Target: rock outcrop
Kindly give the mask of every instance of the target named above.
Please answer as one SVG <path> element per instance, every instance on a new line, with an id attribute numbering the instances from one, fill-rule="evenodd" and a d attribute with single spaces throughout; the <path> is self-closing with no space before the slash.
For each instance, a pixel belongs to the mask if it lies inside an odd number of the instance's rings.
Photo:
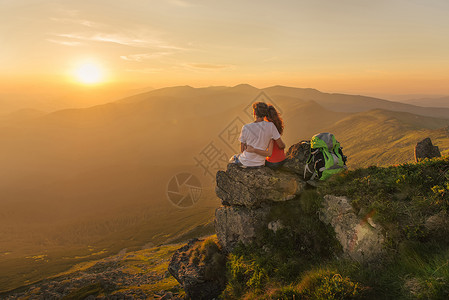
<path id="1" fill-rule="evenodd" d="M 222 201 L 223 206 L 216 210 L 215 219 L 215 228 L 219 242 L 225 251 L 231 251 L 239 242 L 247 244 L 253 241 L 261 229 L 272 227 L 268 223 L 266 218 L 270 211 L 270 207 L 277 203 L 291 200 L 298 196 L 305 188 L 306 184 L 302 176 L 305 164 L 310 154 L 310 145 L 303 141 L 290 147 L 287 153 L 287 159 L 283 167 L 279 170 L 273 170 L 267 167 L 255 168 L 242 168 L 234 164 L 229 164 L 226 171 L 218 171 L 216 175 L 216 194 Z"/>
<path id="2" fill-rule="evenodd" d="M 267 167 L 257 168 L 242 168 L 233 164 L 229 164 L 226 171 L 218 171 L 216 177 L 216 194 L 222 201 L 223 206 L 216 210 L 215 219 L 215 228 L 219 242 L 225 251 L 230 252 L 239 242 L 247 244 L 253 241 L 261 229 L 274 227 L 267 223 L 266 218 L 270 211 L 270 207 L 276 203 L 292 200 L 299 195 L 305 188 L 306 184 L 303 178 L 304 166 L 310 154 L 310 145 L 306 142 L 301 142 L 289 147 L 285 164 L 280 170 L 273 170 Z"/>
<path id="3" fill-rule="evenodd" d="M 417 162 L 423 159 L 428 158 L 441 157 L 441 154 L 438 147 L 433 145 L 430 138 L 425 138 L 425 139 L 417 143 L 415 147 L 415 161 Z"/>
<path id="4" fill-rule="evenodd" d="M 310 141 L 302 141 L 298 143 L 291 146 L 286 153 L 287 158 L 283 166 L 283 169 L 292 172 L 296 174 L 302 179 L 304 175 L 304 169 L 307 161 L 310 155 Z"/>
<path id="5" fill-rule="evenodd" d="M 250 208 L 260 207 L 271 202 L 284 201 L 292 199 L 302 191 L 305 185 L 304 181 L 294 174 L 280 171 L 275 171 L 267 167 L 257 168 L 242 168 L 235 164 L 228 164 L 227 171 L 218 171 L 216 175 L 217 186 L 216 187 L 216 194 L 222 200 L 222 204 L 228 206 L 242 206 Z"/>
<path id="6" fill-rule="evenodd" d="M 172 257 L 168 269 L 170 273 L 183 287 L 188 298 L 202 300 L 212 299 L 218 296 L 223 290 L 225 286 L 225 272 L 222 274 L 218 274 L 214 268 L 218 268 L 224 270 L 224 257 L 218 251 L 212 262 L 204 260 L 213 260 L 207 257 L 199 251 L 205 251 L 201 245 L 203 241 L 196 239 L 192 239 L 185 245 L 176 251 Z M 213 264 L 219 264 L 222 266 L 213 266 Z M 223 259 L 216 259 L 216 257 L 222 257 Z"/>
<path id="7" fill-rule="evenodd" d="M 343 251 L 348 254 L 351 258 L 360 262 L 372 260 L 382 253 L 384 239 L 379 225 L 375 224 L 371 217 L 360 218 L 355 213 L 349 201 L 346 197 L 340 197 L 329 195 L 324 196 L 323 206 L 320 212 L 320 218 L 325 224 L 330 224 L 334 229 L 337 239 L 343 247 Z"/>
<path id="8" fill-rule="evenodd" d="M 267 228 L 275 231 L 283 225 L 267 218 L 271 209 L 278 203 L 292 200 L 297 198 L 305 188 L 306 184 L 303 178 L 303 170 L 310 153 L 310 144 L 303 141 L 292 146 L 287 153 L 288 158 L 283 168 L 275 171 L 265 167 L 256 169 L 242 168 L 233 164 L 229 164 L 226 171 L 217 172 L 217 181 L 216 194 L 222 201 L 223 206 L 216 210 L 215 219 L 215 227 L 218 239 L 220 244 L 226 252 L 231 251 L 239 242 L 247 244 L 255 240 L 260 230 Z M 382 253 L 384 239 L 379 226 L 375 224 L 371 218 L 357 216 L 347 198 L 328 195 L 324 197 L 320 213 L 320 219 L 323 223 L 331 225 L 335 232 L 335 237 L 341 245 L 344 252 L 357 261 L 369 261 Z"/>
<path id="9" fill-rule="evenodd" d="M 246 244 L 252 241 L 256 238 L 258 232 L 267 226 L 266 219 L 269 212 L 269 207 L 255 208 L 223 206 L 217 209 L 215 215 L 215 228 L 218 240 L 219 240 L 220 244 L 226 252 L 230 252 L 239 242 Z"/>

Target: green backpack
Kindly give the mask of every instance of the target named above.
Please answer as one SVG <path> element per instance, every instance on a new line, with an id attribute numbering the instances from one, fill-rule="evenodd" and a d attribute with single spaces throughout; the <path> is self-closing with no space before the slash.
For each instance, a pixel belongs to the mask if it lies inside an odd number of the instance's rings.
<path id="1" fill-rule="evenodd" d="M 347 158 L 343 154 L 340 144 L 336 139 L 334 135 L 330 133 L 320 133 L 313 136 L 310 143 L 311 148 L 311 152 L 306 164 L 304 174 L 304 178 L 307 180 L 313 180 L 318 177 L 321 180 L 325 180 L 334 174 L 338 173 L 347 168 L 346 165 Z"/>

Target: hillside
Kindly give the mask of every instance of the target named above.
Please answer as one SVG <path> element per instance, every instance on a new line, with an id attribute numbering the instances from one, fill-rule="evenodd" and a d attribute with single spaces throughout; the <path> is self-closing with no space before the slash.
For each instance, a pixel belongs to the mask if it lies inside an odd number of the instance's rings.
<path id="1" fill-rule="evenodd" d="M 407 113 L 386 111 L 382 110 L 375 110 L 353 115 L 337 122 L 327 129 L 336 135 L 344 148 L 345 153 L 349 159 L 348 164 L 351 168 L 364 167 L 372 165 L 384 166 L 409 162 L 413 160 L 414 156 L 414 147 L 418 141 L 420 141 L 429 136 L 435 145 L 439 146 L 440 150 L 443 154 L 449 154 L 449 132 L 447 128 L 449 125 L 448 119 L 438 119 L 419 116 Z"/>
<path id="2" fill-rule="evenodd" d="M 66 109 L 47 114 L 35 111 L 21 111 L 0 120 L 0 166 L 0 234 L 5 237 L 0 243 L 0 267 L 11 272 L 0 276 L 0 290 L 8 289 L 63 270 L 79 260 L 62 258 L 64 252 L 70 250 L 71 257 L 86 257 L 86 244 L 95 248 L 104 256 L 113 254 L 128 246 L 141 247 L 150 242 L 159 243 L 177 235 L 182 227 L 187 230 L 210 220 L 219 203 L 213 191 L 215 173 L 219 168 L 224 169 L 228 158 L 238 151 L 237 135 L 243 123 L 251 122 L 250 104 L 256 100 L 272 102 L 281 110 L 286 124 L 284 138 L 288 146 L 321 131 L 333 131 L 344 147 L 351 167 L 407 162 L 413 159 L 412 148 L 419 139 L 429 136 L 444 154 L 448 151 L 448 138 L 444 129 L 436 129 L 448 125 L 445 119 L 435 118 L 446 111 L 409 106 L 397 106 L 392 102 L 359 96 L 326 94 L 316 90 L 291 88 L 279 86 L 260 90 L 247 84 L 233 87 L 194 88 L 186 86 L 154 90 L 110 103 L 81 109 Z M 167 198 L 167 185 L 176 174 L 185 172 L 195 175 L 201 183 L 203 194 L 196 205 L 183 209 L 175 207 Z M 208 170 L 202 168 L 196 159 L 205 159 L 205 149 L 217 150 L 217 160 L 210 163 Z M 373 106 L 413 110 L 416 114 L 382 110 L 368 111 Z M 47 263 L 39 261 L 28 264 L 29 258 L 43 254 L 53 258 Z M 162 227 L 166 230 L 163 238 L 156 236 Z M 435 117 L 423 117 L 435 111 Z"/>
<path id="3" fill-rule="evenodd" d="M 182 244 L 170 244 L 132 252 L 124 250 L 122 253 L 99 260 L 93 260 L 75 265 L 68 270 L 45 279 L 40 282 L 20 288 L 10 293 L 0 294 L 1 299 L 16 299 L 22 297 L 32 297 L 46 299 L 50 298 L 61 299 L 83 299 L 89 296 L 96 296 L 101 297 L 107 295 L 119 297 L 131 297 L 131 299 L 153 299 L 166 295 L 182 296 L 183 292 L 177 281 L 168 274 L 167 269 L 168 263 L 174 251 L 179 248 Z"/>

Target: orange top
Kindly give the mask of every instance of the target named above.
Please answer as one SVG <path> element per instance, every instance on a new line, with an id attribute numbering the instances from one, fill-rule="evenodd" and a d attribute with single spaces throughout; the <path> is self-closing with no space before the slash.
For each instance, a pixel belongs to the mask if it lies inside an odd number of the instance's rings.
<path id="1" fill-rule="evenodd" d="M 274 143 L 273 146 L 272 154 L 271 156 L 266 158 L 267 161 L 274 163 L 280 162 L 286 159 L 285 152 L 284 154 L 284 149 L 280 149 L 276 142 L 274 141 L 272 142 Z"/>

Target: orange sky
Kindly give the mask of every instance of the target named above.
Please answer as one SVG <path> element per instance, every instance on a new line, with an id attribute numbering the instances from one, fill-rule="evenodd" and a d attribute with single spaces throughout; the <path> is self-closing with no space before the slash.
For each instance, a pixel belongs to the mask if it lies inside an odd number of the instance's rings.
<path id="1" fill-rule="evenodd" d="M 203 86 L 248 83 L 260 88 L 277 84 L 301 87 L 311 87 L 330 92 L 402 94 L 449 94 L 449 0 L 393 0 L 366 1 L 362 0 L 270 1 L 229 1 L 192 0 L 128 1 L 104 0 L 88 1 L 22 0 L 1 0 L 0 5 L 0 17 L 2 21 L 0 28 L 0 94 L 64 92 L 69 93 L 92 87 L 86 87 L 75 78 L 76 70 L 86 61 L 94 62 L 103 71 L 102 89 L 124 90 L 177 85 Z"/>

